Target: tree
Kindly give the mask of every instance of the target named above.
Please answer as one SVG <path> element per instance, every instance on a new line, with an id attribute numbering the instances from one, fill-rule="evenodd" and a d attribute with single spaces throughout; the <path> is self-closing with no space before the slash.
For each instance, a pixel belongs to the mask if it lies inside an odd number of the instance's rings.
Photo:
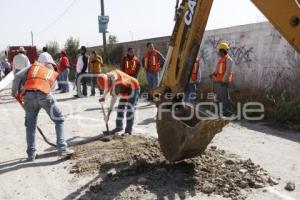
<path id="1" fill-rule="evenodd" d="M 65 49 L 70 62 L 71 67 L 70 70 L 69 76 L 69 80 L 75 80 L 75 75 L 76 73 L 74 64 L 78 54 L 79 44 L 80 43 L 79 39 L 78 39 L 71 37 L 69 38 L 68 38 L 64 46 Z"/>
<path id="2" fill-rule="evenodd" d="M 53 59 L 56 60 L 59 58 L 59 53 L 60 49 L 59 45 L 57 41 L 51 41 L 45 46 L 48 48 L 48 52 L 51 56 L 52 54 Z"/>
<path id="3" fill-rule="evenodd" d="M 71 37 L 69 38 L 68 38 L 64 46 L 65 49 L 68 56 L 70 60 L 71 61 L 75 60 L 77 56 L 79 47 L 79 43 L 80 43 L 79 39 L 78 39 Z"/>
<path id="4" fill-rule="evenodd" d="M 110 35 L 108 39 L 107 52 L 107 56 L 108 56 L 107 60 L 109 64 L 119 64 L 121 60 L 122 56 L 123 50 L 122 46 L 118 43 L 117 37 L 113 35 Z"/>

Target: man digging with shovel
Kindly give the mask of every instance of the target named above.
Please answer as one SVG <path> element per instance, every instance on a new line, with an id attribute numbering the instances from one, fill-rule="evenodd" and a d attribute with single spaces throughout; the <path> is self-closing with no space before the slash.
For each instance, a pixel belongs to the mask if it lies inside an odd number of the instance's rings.
<path id="1" fill-rule="evenodd" d="M 108 113 L 104 115 L 107 129 L 107 131 L 103 131 L 104 135 L 115 134 L 115 133 L 123 131 L 123 121 L 125 109 L 126 109 L 126 118 L 127 122 L 126 123 L 125 134 L 131 135 L 134 121 L 134 113 L 135 109 L 134 106 L 136 103 L 139 91 L 139 84 L 138 80 L 130 76 L 119 70 L 114 70 L 106 74 L 99 75 L 97 79 L 97 83 L 100 89 L 104 91 L 103 97 L 99 99 L 100 103 L 103 104 L 108 93 L 112 96 L 110 106 Z M 120 97 L 118 108 L 117 106 L 117 111 L 116 128 L 111 131 L 108 130 L 108 121 L 110 117 L 111 112 L 119 96 Z"/>
<path id="2" fill-rule="evenodd" d="M 43 109 L 45 110 L 55 124 L 56 135 L 57 139 L 56 146 L 58 150 L 58 156 L 67 156 L 71 155 L 74 151 L 68 149 L 64 137 L 64 119 L 60 110 L 57 105 L 56 101 L 50 93 L 51 89 L 55 82 L 59 74 L 49 67 L 50 64 L 55 65 L 54 63 L 45 63 L 46 65 L 42 64 L 36 61 L 32 66 L 27 67 L 23 69 L 16 74 L 13 83 L 12 90 L 12 94 L 21 104 L 23 101 L 23 95 L 24 97 L 25 120 L 27 147 L 28 161 L 34 161 L 36 157 L 36 144 L 35 140 L 37 124 L 37 118 L 40 110 Z M 23 91 L 18 91 L 22 84 Z"/>

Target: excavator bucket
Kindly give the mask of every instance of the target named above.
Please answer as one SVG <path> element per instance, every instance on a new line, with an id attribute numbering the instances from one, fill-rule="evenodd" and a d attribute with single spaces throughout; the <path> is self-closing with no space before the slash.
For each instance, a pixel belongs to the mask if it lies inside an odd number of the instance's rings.
<path id="1" fill-rule="evenodd" d="M 222 131 L 222 129 L 229 121 L 219 118 L 212 119 L 206 120 L 199 120 L 195 118 L 191 120 L 186 121 L 175 119 L 172 112 L 164 112 L 159 114 L 160 116 L 157 117 L 157 129 L 159 141 L 162 151 L 167 160 L 173 162 L 197 156 L 204 152 L 209 143 L 210 143 L 216 134 Z"/>

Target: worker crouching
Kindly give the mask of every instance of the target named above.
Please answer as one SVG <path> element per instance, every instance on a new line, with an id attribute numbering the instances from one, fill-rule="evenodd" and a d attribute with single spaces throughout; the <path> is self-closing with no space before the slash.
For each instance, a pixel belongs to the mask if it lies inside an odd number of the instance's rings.
<path id="1" fill-rule="evenodd" d="M 116 128 L 109 132 L 105 132 L 105 134 L 112 134 L 123 131 L 123 122 L 125 110 L 126 108 L 126 123 L 125 134 L 132 134 L 132 132 L 134 121 L 134 113 L 135 109 L 134 107 L 136 103 L 139 90 L 139 83 L 137 79 L 119 70 L 114 70 L 106 74 L 101 74 L 97 79 L 98 87 L 105 91 L 103 97 L 99 100 L 101 103 L 104 102 L 106 97 L 109 92 L 112 97 L 109 110 L 107 116 L 106 122 L 108 122 L 110 115 L 115 104 L 118 98 L 120 98 L 117 110 Z"/>
<path id="2" fill-rule="evenodd" d="M 55 129 L 56 131 L 58 155 L 61 156 L 69 155 L 73 153 L 73 151 L 68 149 L 64 137 L 64 119 L 62 113 L 58 107 L 56 102 L 52 95 L 50 94 L 52 86 L 53 86 L 59 74 L 52 69 L 41 64 L 36 61 L 33 65 L 25 68 L 16 74 L 13 82 L 12 91 L 12 95 L 22 102 L 21 98 L 24 94 L 25 121 L 27 146 L 28 161 L 34 161 L 36 157 L 36 139 L 37 117 L 41 109 L 44 109 L 55 124 Z M 22 86 L 22 91 L 18 91 L 21 84 Z"/>

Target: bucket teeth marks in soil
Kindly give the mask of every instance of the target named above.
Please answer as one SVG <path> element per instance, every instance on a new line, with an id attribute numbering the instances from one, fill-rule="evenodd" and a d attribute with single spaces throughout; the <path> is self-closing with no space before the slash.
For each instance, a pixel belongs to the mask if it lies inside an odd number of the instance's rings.
<path id="1" fill-rule="evenodd" d="M 153 139 L 148 139 L 137 136 L 111 136 L 110 140 L 105 142 L 99 140 L 91 143 L 76 147 L 76 154 L 72 157 L 76 162 L 70 173 L 75 173 L 80 176 L 96 173 L 100 173 L 103 178 L 90 185 L 89 190 L 80 199 L 88 199 L 100 197 L 103 199 L 128 199 L 132 198 L 139 199 L 144 198 L 148 195 L 157 198 L 162 198 L 177 195 L 181 198 L 189 196 L 193 196 L 197 193 L 201 192 L 209 195 L 213 194 L 232 199 L 246 199 L 245 194 L 252 190 L 278 184 L 278 180 L 272 177 L 263 169 L 258 165 L 254 164 L 250 159 L 246 160 L 241 160 L 232 155 L 226 154 L 225 150 L 220 150 L 214 146 L 208 149 L 199 157 L 176 163 L 172 163 L 166 162 L 160 150 L 157 140 Z"/>

